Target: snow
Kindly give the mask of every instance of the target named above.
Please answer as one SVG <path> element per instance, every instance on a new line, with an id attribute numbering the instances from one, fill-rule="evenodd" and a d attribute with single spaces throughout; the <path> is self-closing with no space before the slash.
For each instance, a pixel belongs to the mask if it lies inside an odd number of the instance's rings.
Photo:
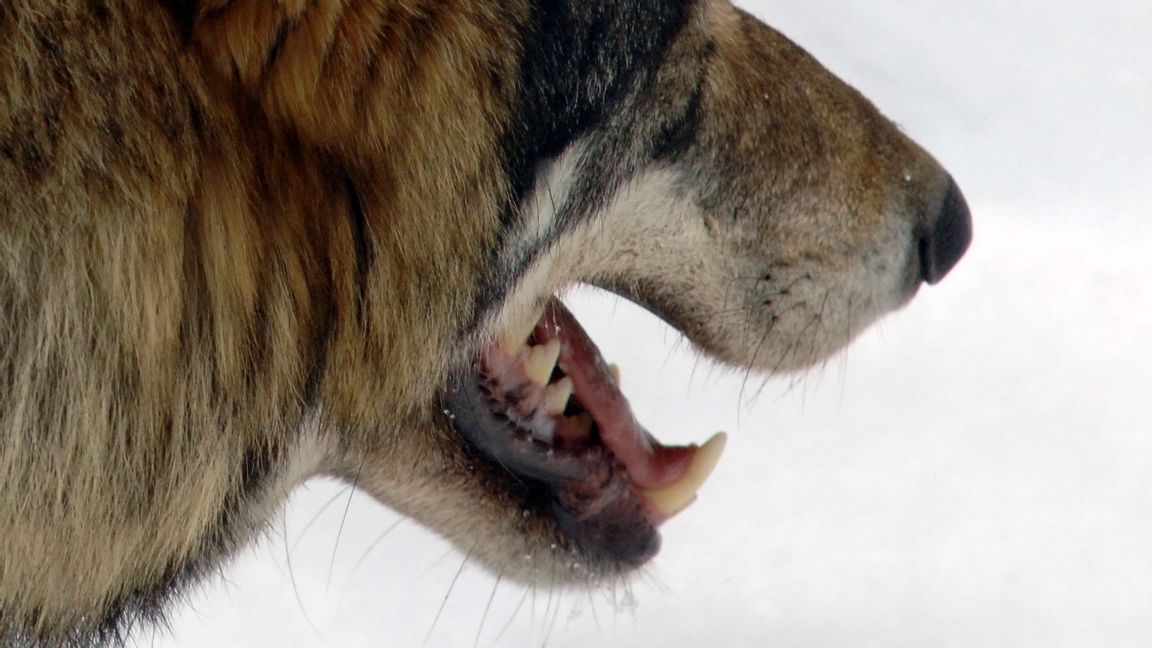
<path id="1" fill-rule="evenodd" d="M 978 229 L 971 253 L 947 279 L 868 332 L 853 348 L 810 373 L 768 381 L 721 369 L 697 357 L 674 332 L 627 303 L 586 291 L 571 295 L 571 305 L 608 358 L 624 367 L 623 383 L 641 420 L 667 441 L 700 441 L 719 428 L 731 433 L 727 455 L 695 506 L 666 526 L 664 551 L 630 587 L 612 592 L 548 594 L 497 581 L 426 531 L 333 482 L 313 481 L 295 495 L 279 530 L 224 570 L 225 577 L 196 590 L 165 632 L 138 634 L 138 644 L 185 648 L 197 646 L 633 646 L 914 647 L 1145 646 L 1152 633 L 1152 222 L 1147 218 L 1152 200 L 1152 5 L 1142 0 L 1102 2 L 829 0 L 818 4 L 771 1 L 745 3 L 861 90 L 952 170 L 971 202 Z"/>

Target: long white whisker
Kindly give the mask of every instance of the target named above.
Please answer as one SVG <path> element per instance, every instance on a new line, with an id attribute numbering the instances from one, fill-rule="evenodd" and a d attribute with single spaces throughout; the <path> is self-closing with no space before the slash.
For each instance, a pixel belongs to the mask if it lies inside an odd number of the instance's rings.
<path id="1" fill-rule="evenodd" d="M 497 576 L 483 613 L 480 623 L 478 627 L 474 644 L 474 648 L 479 648 L 482 634 L 485 625 L 502 578 L 503 572 L 500 572 Z"/>
<path id="2" fill-rule="evenodd" d="M 522 607 L 527 600 L 530 592 L 534 594 L 534 587 L 531 589 L 526 588 L 522 597 L 506 623 L 490 644 L 490 648 L 494 648 L 502 637 L 507 633 Z"/>
<path id="3" fill-rule="evenodd" d="M 351 569 L 346 586 L 351 580 L 370 554 L 384 538 L 388 536 L 390 533 L 404 522 L 407 518 L 399 518 L 385 529 L 365 550 Z"/>
<path id="4" fill-rule="evenodd" d="M 458 569 L 452 579 L 448 589 L 442 600 L 429 630 L 422 643 L 422 647 L 426 647 L 431 639 L 449 599 L 452 592 L 471 556 L 471 549 L 464 557 Z"/>
<path id="5" fill-rule="evenodd" d="M 319 508 L 309 521 L 299 532 L 296 538 L 291 545 L 291 550 L 295 551 L 303 537 L 325 511 L 336 501 L 345 494 L 349 487 L 345 487 L 335 494 Z"/>
<path id="6" fill-rule="evenodd" d="M 282 521 L 284 536 L 285 560 L 295 599 L 303 616 L 310 627 L 322 642 L 327 643 L 323 635 L 311 618 L 307 611 L 305 606 L 297 584 L 291 562 L 291 554 L 287 540 L 287 527 L 286 516 L 282 516 Z"/>

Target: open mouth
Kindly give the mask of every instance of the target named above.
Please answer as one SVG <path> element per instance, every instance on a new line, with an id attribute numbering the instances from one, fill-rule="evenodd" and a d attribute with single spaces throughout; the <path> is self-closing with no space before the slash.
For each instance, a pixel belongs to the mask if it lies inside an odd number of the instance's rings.
<path id="1" fill-rule="evenodd" d="M 504 468 L 529 489 L 546 496 L 562 529 L 585 551 L 624 565 L 640 565 L 659 549 L 659 525 L 691 504 L 720 457 L 726 437 L 718 433 L 702 446 L 664 446 L 639 424 L 619 387 L 620 371 L 606 363 L 575 317 L 554 297 L 529 332 L 510 332 L 484 349 L 470 372 L 465 372 L 447 392 L 445 408 L 457 430 L 489 460 Z"/>

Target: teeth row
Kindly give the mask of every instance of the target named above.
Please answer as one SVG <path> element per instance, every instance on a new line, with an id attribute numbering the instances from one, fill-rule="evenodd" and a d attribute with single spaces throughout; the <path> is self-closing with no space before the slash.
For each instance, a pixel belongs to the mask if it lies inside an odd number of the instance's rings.
<path id="1" fill-rule="evenodd" d="M 524 362 L 525 371 L 528 378 L 539 385 L 547 385 L 560 355 L 561 345 L 559 338 L 555 338 L 543 345 L 529 347 Z"/>
<path id="2" fill-rule="evenodd" d="M 566 377 L 549 384 L 561 352 L 561 342 L 559 338 L 554 338 L 545 344 L 525 347 L 525 341 L 532 332 L 534 325 L 506 333 L 500 341 L 508 355 L 516 355 L 523 349 L 523 366 L 525 374 L 533 383 L 544 388 L 541 408 L 544 413 L 557 416 L 562 416 L 574 391 L 574 385 L 570 378 Z M 621 380 L 619 366 L 612 364 L 607 368 L 615 383 L 619 385 Z"/>
<path id="3" fill-rule="evenodd" d="M 645 491 L 645 496 L 650 506 L 665 519 L 672 517 L 694 502 L 698 491 L 714 470 L 726 445 L 727 436 L 722 432 L 712 437 L 694 453 L 690 467 L 679 481 L 662 489 Z M 525 375 L 543 390 L 540 412 L 547 415 L 562 417 L 574 390 L 572 379 L 566 376 L 549 385 L 561 351 L 561 342 L 557 337 L 542 345 L 530 346 L 525 350 L 523 359 Z M 510 329 L 501 339 L 501 343 L 507 353 L 514 356 L 520 352 L 535 325 L 531 324 L 515 330 Z M 568 420 L 570 429 L 563 431 L 584 438 L 592 424 L 590 416 L 585 414 Z M 609 364 L 608 371 L 617 385 L 621 384 L 621 372 L 617 365 Z M 543 439 L 547 444 L 553 441 L 553 428 L 547 424 L 547 436 Z"/>

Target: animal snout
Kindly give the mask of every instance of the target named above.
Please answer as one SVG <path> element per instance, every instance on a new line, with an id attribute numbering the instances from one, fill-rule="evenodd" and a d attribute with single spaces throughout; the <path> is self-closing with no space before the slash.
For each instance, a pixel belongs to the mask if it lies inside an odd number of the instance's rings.
<path id="1" fill-rule="evenodd" d="M 929 223 L 919 239 L 919 249 L 922 279 L 929 284 L 937 283 L 956 265 L 967 249 L 972 239 L 971 215 L 964 196 L 954 180 L 950 178 L 941 208 L 934 221 Z"/>

